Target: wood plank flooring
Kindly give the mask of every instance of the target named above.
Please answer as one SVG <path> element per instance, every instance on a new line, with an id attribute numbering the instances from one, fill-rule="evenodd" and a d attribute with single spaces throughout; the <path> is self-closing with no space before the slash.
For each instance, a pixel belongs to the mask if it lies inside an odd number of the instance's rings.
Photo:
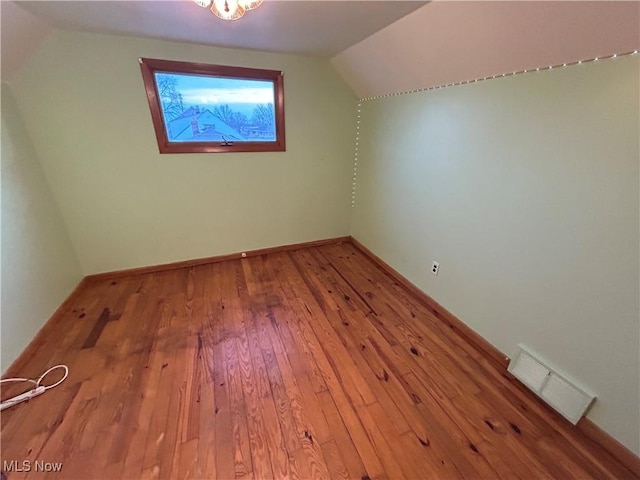
<path id="1" fill-rule="evenodd" d="M 70 367 L 70 377 L 60 386 L 29 402 L 4 411 L 1 416 L 2 467 L 9 478 L 123 479 L 277 479 L 431 479 L 634 478 L 632 473 L 518 386 L 350 243 L 342 243 L 142 275 L 90 282 L 64 314 L 45 347 L 36 351 L 22 375 L 36 377 L 53 364 L 64 363 Z M 62 462 L 61 472 L 36 471 L 35 462 Z M 11 460 L 32 462 L 30 471 L 6 471 Z M 6 387 L 3 399 L 16 391 Z"/>

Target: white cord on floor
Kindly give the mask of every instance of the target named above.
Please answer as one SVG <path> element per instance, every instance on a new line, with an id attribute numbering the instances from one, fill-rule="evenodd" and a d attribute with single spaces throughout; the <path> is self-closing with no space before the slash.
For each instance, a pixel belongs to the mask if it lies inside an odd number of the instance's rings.
<path id="1" fill-rule="evenodd" d="M 62 383 L 68 376 L 69 370 L 67 366 L 60 364 L 50 368 L 45 372 L 36 380 L 25 378 L 9 378 L 0 380 L 0 384 L 12 382 L 16 383 L 19 382 L 28 382 L 34 385 L 33 389 L 24 393 L 7 400 L 0 403 L 0 411 L 6 408 L 39 395 L 50 389 L 55 387 Z M 60 380 L 51 385 L 44 386 L 40 384 L 48 374 L 59 368 L 64 369 L 64 375 Z"/>

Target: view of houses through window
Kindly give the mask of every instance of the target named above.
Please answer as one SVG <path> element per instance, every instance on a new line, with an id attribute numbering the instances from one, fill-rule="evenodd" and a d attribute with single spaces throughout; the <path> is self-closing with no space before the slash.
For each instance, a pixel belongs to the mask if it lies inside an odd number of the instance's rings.
<path id="1" fill-rule="evenodd" d="M 161 72 L 155 72 L 154 75 L 168 142 L 276 142 L 276 120 L 274 104 L 274 83 L 270 81 Z"/>

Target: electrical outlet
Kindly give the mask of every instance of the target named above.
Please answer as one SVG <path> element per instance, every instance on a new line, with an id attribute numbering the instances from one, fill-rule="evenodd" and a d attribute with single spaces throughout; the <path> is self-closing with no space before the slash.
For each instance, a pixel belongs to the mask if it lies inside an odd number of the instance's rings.
<path id="1" fill-rule="evenodd" d="M 435 261 L 432 262 L 431 273 L 435 276 L 437 276 L 439 271 L 439 263 Z"/>

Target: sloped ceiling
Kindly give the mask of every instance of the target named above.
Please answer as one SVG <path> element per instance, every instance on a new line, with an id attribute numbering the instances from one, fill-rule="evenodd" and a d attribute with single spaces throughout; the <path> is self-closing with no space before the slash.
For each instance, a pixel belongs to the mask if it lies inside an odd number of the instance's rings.
<path id="1" fill-rule="evenodd" d="M 54 28 L 159 38 L 223 46 L 327 56 L 344 79 L 360 97 L 365 97 L 443 85 L 506 73 L 636 50 L 640 47 L 640 2 L 634 1 L 401 1 L 397 0 L 361 1 L 287 1 L 267 0 L 259 10 L 249 13 L 237 23 L 221 21 L 189 0 L 159 1 L 48 1 L 0 1 L 2 43 L 2 80 L 9 80 L 29 58 Z"/>
<path id="2" fill-rule="evenodd" d="M 346 81 L 361 98 L 443 85 L 533 68 L 544 67 L 637 50 L 640 46 L 640 2 L 609 1 L 520 1 L 508 2 L 480 1 L 476 2 L 439 1 L 428 4 L 332 58 L 332 63 Z"/>
<path id="3" fill-rule="evenodd" d="M 1 35 L 0 41 L 1 75 L 2 81 L 9 81 L 37 50 L 45 39 L 50 35 L 53 29 L 45 22 L 27 12 L 11 2 L 2 1 L 0 5 L 0 14 L 2 22 L 0 31 Z"/>

